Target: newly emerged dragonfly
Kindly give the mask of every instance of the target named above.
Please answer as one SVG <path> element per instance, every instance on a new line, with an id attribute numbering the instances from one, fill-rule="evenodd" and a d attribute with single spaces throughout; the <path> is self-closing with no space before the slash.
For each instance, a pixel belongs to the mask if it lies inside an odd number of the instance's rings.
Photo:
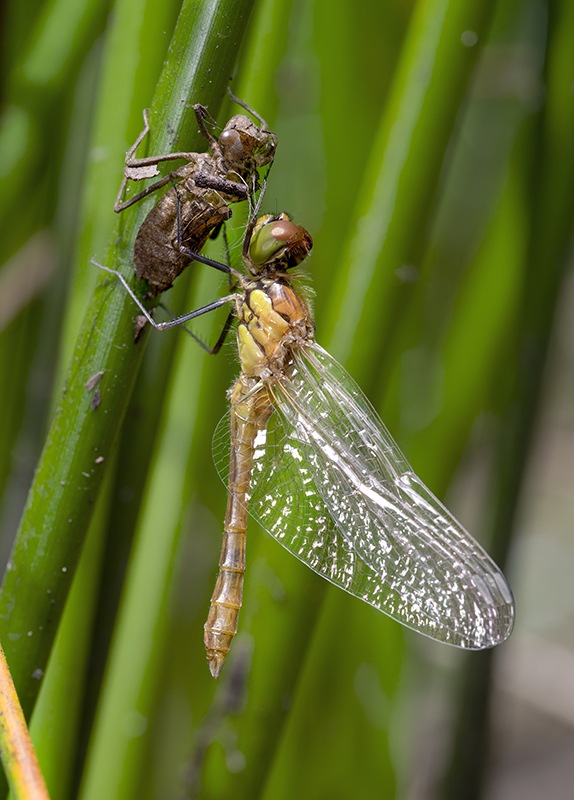
<path id="1" fill-rule="evenodd" d="M 115 271 L 150 322 L 159 330 L 181 324 L 228 302 L 234 306 L 241 373 L 229 392 L 230 414 L 217 427 L 214 438 L 215 465 L 229 489 L 219 573 L 211 601 L 204 639 L 211 673 L 217 678 L 237 629 L 245 567 L 245 540 L 249 512 L 285 548 L 324 578 L 410 628 L 436 640 L 476 651 L 500 644 L 511 634 L 514 618 L 514 602 L 507 580 L 490 557 L 417 477 L 368 400 L 347 372 L 315 342 L 309 306 L 289 281 L 289 271 L 307 256 L 313 243 L 307 231 L 284 214 L 251 220 L 242 247 L 247 275 L 204 258 L 199 259 L 231 274 L 236 290 L 216 302 L 166 323 L 156 323 L 138 300 L 123 277 Z"/>
<path id="2" fill-rule="evenodd" d="M 277 144 L 277 137 L 257 113 L 232 95 L 232 99 L 258 120 L 259 126 L 243 114 L 232 116 L 216 140 L 207 129 L 205 120 L 213 122 L 206 108 L 198 104 L 193 106 L 199 129 L 209 146 L 210 153 L 178 152 L 135 159 L 135 152 L 150 130 L 147 114 L 144 110 L 144 128 L 126 155 L 123 179 L 114 208 L 116 212 L 122 211 L 170 183 L 171 187 L 150 211 L 139 230 L 134 245 L 135 274 L 148 282 L 149 294 L 157 295 L 169 288 L 192 258 L 231 216 L 230 204 L 251 199 L 259 187 L 259 168 L 272 166 Z M 126 200 L 124 196 L 128 181 L 139 181 L 159 175 L 158 163 L 185 159 L 185 164 Z"/>

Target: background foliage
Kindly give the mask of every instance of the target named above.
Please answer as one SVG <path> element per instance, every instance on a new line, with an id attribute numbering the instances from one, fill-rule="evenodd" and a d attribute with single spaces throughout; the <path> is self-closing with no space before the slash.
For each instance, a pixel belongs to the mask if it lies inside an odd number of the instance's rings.
<path id="1" fill-rule="evenodd" d="M 463 0 L 344 4 L 279 0 L 146 1 L 35 0 L 5 4 L 2 53 L 3 101 L 0 134 L 0 199 L 3 227 L 0 285 L 0 476 L 3 554 L 7 562 L 22 509 L 26 506 L 0 597 L 0 636 L 32 728 L 53 797 L 61 798 L 270 798 L 479 797 L 487 794 L 490 688 L 498 653 L 463 656 L 417 638 L 318 579 L 252 525 L 245 605 L 232 659 L 216 685 L 203 662 L 202 628 L 218 555 L 225 496 L 211 463 L 210 439 L 236 368 L 232 343 L 215 362 L 179 332 L 152 335 L 134 346 L 130 298 L 90 266 L 91 257 L 129 272 L 133 238 L 150 204 L 115 218 L 112 210 L 125 152 L 141 128 L 141 109 L 152 108 L 151 153 L 199 146 L 189 104 L 204 102 L 222 124 L 235 109 L 223 93 L 232 74 L 234 92 L 264 115 L 281 142 L 264 204 L 266 211 L 287 210 L 311 231 L 316 245 L 310 262 L 318 338 L 364 386 L 414 467 L 436 493 L 444 495 L 456 476 L 472 506 L 461 510 L 501 565 L 506 561 L 541 397 L 543 370 L 571 243 L 574 122 L 572 95 L 574 13 L 569 3 Z M 200 267 L 188 269 L 166 300 L 173 310 L 198 306 L 219 292 L 218 278 Z M 101 369 L 101 405 L 94 411 L 84 381 Z M 197 327 L 211 340 L 217 319 Z M 234 214 L 235 236 L 242 232 L 240 211 Z"/>

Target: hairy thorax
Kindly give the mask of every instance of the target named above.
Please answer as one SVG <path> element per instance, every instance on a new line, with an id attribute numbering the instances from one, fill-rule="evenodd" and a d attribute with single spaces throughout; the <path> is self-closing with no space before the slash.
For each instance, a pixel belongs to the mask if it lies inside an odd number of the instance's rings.
<path id="1" fill-rule="evenodd" d="M 238 301 L 237 311 L 238 321 L 237 335 L 239 354 L 242 371 L 247 377 L 264 380 L 284 370 L 291 360 L 293 349 L 303 345 L 313 337 L 313 326 L 307 304 L 291 286 L 279 280 L 269 280 L 264 278 L 247 284 L 245 292 Z"/>

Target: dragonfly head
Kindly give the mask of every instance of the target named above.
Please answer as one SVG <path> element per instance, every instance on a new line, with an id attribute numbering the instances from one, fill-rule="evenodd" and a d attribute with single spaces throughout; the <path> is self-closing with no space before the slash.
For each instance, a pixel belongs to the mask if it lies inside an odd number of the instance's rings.
<path id="1" fill-rule="evenodd" d="M 285 212 L 278 215 L 265 215 L 258 218 L 253 228 L 246 252 L 246 260 L 249 271 L 257 275 L 270 271 L 278 271 L 287 270 L 300 264 L 311 251 L 313 242 L 311 236 L 302 226 L 296 225 Z"/>

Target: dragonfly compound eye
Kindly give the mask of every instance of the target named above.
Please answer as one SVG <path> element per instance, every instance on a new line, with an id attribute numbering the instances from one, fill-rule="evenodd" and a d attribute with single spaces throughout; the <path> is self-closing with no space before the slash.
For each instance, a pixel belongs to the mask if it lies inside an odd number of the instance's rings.
<path id="1" fill-rule="evenodd" d="M 254 229 L 249 247 L 249 256 L 252 263 L 258 266 L 271 263 L 275 265 L 279 262 L 286 269 L 296 266 L 304 260 L 311 250 L 312 246 L 312 239 L 309 233 L 301 226 L 295 225 L 287 214 L 283 213 L 277 217 L 270 215 L 260 218 Z"/>

